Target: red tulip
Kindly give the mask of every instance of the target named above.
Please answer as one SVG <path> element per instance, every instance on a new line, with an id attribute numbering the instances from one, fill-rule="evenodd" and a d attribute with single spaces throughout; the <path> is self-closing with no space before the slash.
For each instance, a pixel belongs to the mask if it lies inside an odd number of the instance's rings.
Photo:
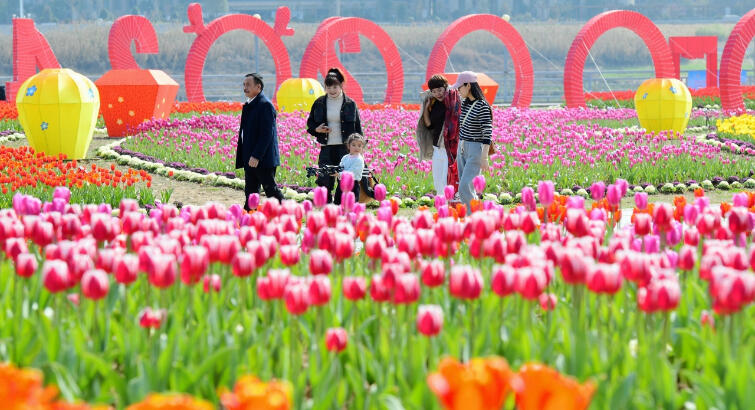
<path id="1" fill-rule="evenodd" d="M 574 248 L 565 248 L 561 250 L 559 257 L 559 264 L 564 281 L 571 284 L 585 283 L 585 279 L 589 268 L 589 260 L 583 254 L 581 250 Z"/>
<path id="2" fill-rule="evenodd" d="M 331 204 L 327 204 L 323 209 L 323 214 L 324 214 L 327 226 L 331 227 L 335 226 L 336 223 L 340 214 L 340 209 L 337 205 Z"/>
<path id="3" fill-rule="evenodd" d="M 167 288 L 173 285 L 176 279 L 177 272 L 175 256 L 168 254 L 163 254 L 157 253 L 152 256 L 152 263 L 150 269 L 147 273 L 149 282 L 154 286 L 160 288 Z"/>
<path id="4" fill-rule="evenodd" d="M 421 305 L 418 307 L 417 324 L 417 328 L 420 333 L 426 336 L 431 337 L 439 334 L 443 326 L 443 319 L 444 317 L 442 308 L 437 305 Z"/>
<path id="5" fill-rule="evenodd" d="M 653 221 L 655 226 L 662 232 L 664 232 L 670 229 L 673 218 L 673 209 L 671 205 L 663 202 L 660 202 L 655 204 L 653 211 Z"/>
<path id="6" fill-rule="evenodd" d="M 744 232 L 748 232 L 753 229 L 753 225 L 747 208 L 743 207 L 733 207 L 727 214 L 729 224 L 729 228 L 734 234 L 738 234 Z"/>
<path id="7" fill-rule="evenodd" d="M 294 283 L 292 284 L 288 284 L 285 288 L 284 295 L 285 305 L 288 312 L 295 315 L 299 315 L 305 313 L 309 305 L 308 294 L 308 286 L 304 283 Z"/>
<path id="8" fill-rule="evenodd" d="M 156 329 L 160 327 L 167 314 L 167 313 L 164 309 L 156 310 L 152 310 L 149 306 L 139 313 L 139 323 L 141 327 L 146 328 L 154 328 Z"/>
<path id="9" fill-rule="evenodd" d="M 354 251 L 354 244 L 353 237 L 349 235 L 340 233 L 336 233 L 335 237 L 334 250 L 334 254 L 338 261 L 342 261 L 352 256 Z"/>
<path id="10" fill-rule="evenodd" d="M 388 301 L 391 296 L 391 288 L 387 286 L 384 282 L 383 276 L 377 274 L 372 276 L 372 280 L 370 286 L 370 295 L 373 300 L 377 302 L 381 302 Z"/>
<path id="11" fill-rule="evenodd" d="M 520 228 L 525 234 L 529 234 L 535 231 L 540 221 L 536 213 L 534 212 L 526 212 L 520 215 Z"/>
<path id="12" fill-rule="evenodd" d="M 252 274 L 255 268 L 255 258 L 252 254 L 245 252 L 238 252 L 234 257 L 231 262 L 232 270 L 234 276 L 241 277 L 246 277 Z"/>
<path id="13" fill-rule="evenodd" d="M 750 272 L 733 269 L 725 267 L 715 267 L 712 273 L 710 292 L 713 299 L 713 307 L 717 314 L 731 314 L 739 311 L 745 306 L 751 303 L 755 300 L 755 276 Z"/>
<path id="14" fill-rule="evenodd" d="M 79 215 L 71 214 L 64 214 L 61 219 L 61 231 L 62 237 L 70 239 L 75 239 L 81 237 L 84 233 L 80 217 Z"/>
<path id="15" fill-rule="evenodd" d="M 85 272 L 82 277 L 81 282 L 81 286 L 82 294 L 86 297 L 93 300 L 99 300 L 107 296 L 109 289 L 109 279 L 107 274 L 105 271 L 98 269 L 93 269 Z"/>
<path id="16" fill-rule="evenodd" d="M 314 276 L 310 278 L 308 286 L 308 300 L 310 305 L 317 306 L 322 306 L 327 304 L 331 298 L 331 286 L 329 278 L 326 276 Z"/>
<path id="17" fill-rule="evenodd" d="M 15 237 L 11 238 L 8 238 L 5 243 L 5 251 L 9 259 L 15 260 L 18 255 L 22 253 L 28 253 L 28 248 L 26 240 L 22 237 Z"/>
<path id="18" fill-rule="evenodd" d="M 382 250 L 386 248 L 387 246 L 383 237 L 378 235 L 371 235 L 366 238 L 365 247 L 364 245 L 366 255 L 372 259 L 377 259 L 381 257 Z"/>
<path id="19" fill-rule="evenodd" d="M 431 287 L 435 287 L 439 286 L 443 284 L 445 280 L 445 268 L 443 262 L 439 260 L 434 260 L 429 262 L 423 263 L 421 270 L 422 281 L 425 286 Z"/>
<path id="20" fill-rule="evenodd" d="M 652 219 L 650 215 L 646 213 L 639 213 L 634 215 L 634 230 L 636 235 L 648 235 L 651 231 L 651 223 Z"/>
<path id="21" fill-rule="evenodd" d="M 246 247 L 248 252 L 253 256 L 253 269 L 255 269 L 263 266 L 272 255 L 269 254 L 269 248 L 263 244 L 260 240 L 252 240 L 247 243 Z"/>
<path id="22" fill-rule="evenodd" d="M 101 213 L 96 213 L 91 216 L 90 223 L 93 237 L 99 242 L 112 240 L 117 233 L 114 229 L 113 225 L 112 216 Z"/>
<path id="23" fill-rule="evenodd" d="M 325 275 L 329 274 L 332 270 L 333 266 L 333 261 L 331 255 L 327 251 L 321 250 L 313 250 L 310 254 L 309 267 L 310 273 L 314 275 Z"/>
<path id="24" fill-rule="evenodd" d="M 695 246 L 695 247 L 699 244 L 700 234 L 695 226 L 691 226 L 684 230 L 683 238 L 686 245 Z"/>
<path id="25" fill-rule="evenodd" d="M 78 253 L 80 252 L 76 251 L 70 254 L 67 260 L 68 265 L 72 280 L 75 282 L 79 282 L 85 272 L 91 269 L 94 269 L 94 263 L 91 258 L 88 254 Z"/>
<path id="26" fill-rule="evenodd" d="M 546 287 L 548 280 L 546 273 L 542 268 L 536 267 L 524 267 L 518 270 L 517 292 L 526 299 L 533 300 L 537 299 Z"/>
<path id="27" fill-rule="evenodd" d="M 258 276 L 256 281 L 257 289 L 257 294 L 261 300 L 282 299 L 284 296 L 285 290 L 290 278 L 290 272 L 287 270 L 272 269 L 267 272 L 267 276 Z"/>
<path id="28" fill-rule="evenodd" d="M 569 208 L 566 213 L 566 221 L 565 226 L 568 232 L 577 237 L 581 237 L 589 234 L 588 226 L 589 228 L 589 220 L 583 209 Z"/>
<path id="29" fill-rule="evenodd" d="M 27 253 L 21 253 L 16 256 L 15 262 L 15 271 L 18 276 L 27 278 L 32 276 L 36 271 L 38 267 L 38 262 L 36 258 L 33 254 Z"/>
<path id="30" fill-rule="evenodd" d="M 415 274 L 407 273 L 398 275 L 395 282 L 393 300 L 395 304 L 410 304 L 415 302 L 419 299 L 420 291 L 419 279 Z"/>
<path id="31" fill-rule="evenodd" d="M 326 348 L 330 351 L 336 352 L 340 352 L 344 350 L 347 346 L 348 338 L 346 330 L 342 328 L 338 327 L 339 328 L 331 328 L 327 329 L 325 338 L 326 342 Z"/>
<path id="32" fill-rule="evenodd" d="M 677 266 L 682 270 L 687 271 L 691 271 L 695 267 L 697 256 L 697 248 L 687 245 L 683 245 L 679 252 L 679 256 Z"/>
<path id="33" fill-rule="evenodd" d="M 120 217 L 121 221 L 122 232 L 130 235 L 135 232 L 140 230 L 141 224 L 144 218 L 144 214 L 137 212 L 128 212 L 124 214 L 122 213 Z"/>
<path id="34" fill-rule="evenodd" d="M 463 299 L 477 299 L 481 292 L 483 285 L 483 279 L 480 271 L 469 266 L 457 265 L 451 269 L 449 283 L 450 292 L 452 296 Z"/>
<path id="35" fill-rule="evenodd" d="M 121 256 L 126 253 L 124 249 L 118 248 L 103 248 L 97 250 L 97 256 L 95 262 L 95 268 L 103 270 L 108 273 L 113 273 L 114 269 L 114 265 L 116 258 Z"/>
<path id="36" fill-rule="evenodd" d="M 295 265 L 299 262 L 300 258 L 300 249 L 298 245 L 284 245 L 286 246 L 281 246 L 279 251 L 280 255 L 280 259 L 284 266 L 291 266 Z"/>
<path id="37" fill-rule="evenodd" d="M 44 262 L 42 269 L 42 279 L 45 287 L 49 292 L 56 293 L 68 289 L 73 283 L 69 272 L 68 265 L 64 262 L 60 260 L 48 260 Z"/>
<path id="38" fill-rule="evenodd" d="M 181 281 L 188 285 L 192 285 L 198 283 L 209 267 L 209 252 L 204 246 L 186 246 L 183 250 L 183 254 L 181 257 Z"/>
<path id="39" fill-rule="evenodd" d="M 675 309 L 679 303 L 680 293 L 679 282 L 675 279 L 661 279 L 659 280 L 651 280 L 648 285 L 639 289 L 637 295 L 638 307 L 642 310 L 649 313 L 660 311 L 669 311 Z"/>
<path id="40" fill-rule="evenodd" d="M 538 297 L 539 304 L 543 310 L 548 311 L 554 310 L 557 304 L 557 298 L 555 294 L 551 293 L 541 293 Z"/>
<path id="41" fill-rule="evenodd" d="M 594 265 L 587 270 L 586 281 L 587 288 L 596 293 L 615 294 L 620 288 L 622 284 L 622 278 L 619 272 L 618 266 L 614 264 L 606 264 L 600 263 Z"/>
<path id="42" fill-rule="evenodd" d="M 517 271 L 509 265 L 496 265 L 493 269 L 491 282 L 493 291 L 499 296 L 504 297 L 514 292 L 516 288 L 517 278 Z"/>
<path id="43" fill-rule="evenodd" d="M 122 254 L 124 255 L 119 255 L 114 258 L 112 274 L 114 274 L 116 282 L 126 285 L 136 281 L 139 268 L 139 260 L 137 256 L 133 254 Z"/>
<path id="44" fill-rule="evenodd" d="M 209 291 L 220 292 L 221 286 L 222 281 L 220 276 L 216 274 L 209 275 L 205 275 L 203 278 L 203 290 L 206 294 L 211 292 Z"/>
<path id="45" fill-rule="evenodd" d="M 343 294 L 345 298 L 349 300 L 356 301 L 363 299 L 366 294 L 366 281 L 364 277 L 359 276 L 351 277 L 348 276 L 343 278 L 342 282 Z"/>
<path id="46" fill-rule="evenodd" d="M 53 226 L 51 223 L 44 221 L 38 218 L 33 225 L 31 234 L 31 238 L 34 243 L 40 247 L 43 247 L 53 242 L 54 236 L 54 231 Z"/>

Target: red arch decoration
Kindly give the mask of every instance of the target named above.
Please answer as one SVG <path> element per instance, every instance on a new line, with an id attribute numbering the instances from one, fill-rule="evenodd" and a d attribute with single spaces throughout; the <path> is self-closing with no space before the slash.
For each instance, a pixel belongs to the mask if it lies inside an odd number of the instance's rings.
<path id="1" fill-rule="evenodd" d="M 388 34 L 379 26 L 372 21 L 361 18 L 349 17 L 347 18 L 330 18 L 323 21 L 308 45 L 302 58 L 299 77 L 306 78 L 317 78 L 318 71 L 324 76 L 329 68 L 336 67 L 342 70 L 346 79 L 344 86 L 345 92 L 358 103 L 364 103 L 362 90 L 358 83 L 345 69 L 335 53 L 334 41 L 338 39 L 341 52 L 354 53 L 361 51 L 359 35 L 363 35 L 372 41 L 381 53 L 385 63 L 387 74 L 387 87 L 384 99 L 384 103 L 395 104 L 401 103 L 404 85 L 404 72 L 399 52 L 395 44 Z"/>
<path id="2" fill-rule="evenodd" d="M 484 30 L 496 36 L 505 46 L 511 56 L 515 71 L 516 80 L 512 106 L 521 107 L 528 107 L 531 103 L 533 91 L 534 73 L 531 56 L 524 40 L 515 28 L 509 23 L 497 16 L 489 14 L 475 14 L 459 18 L 446 28 L 436 42 L 429 57 L 426 75 L 426 80 L 435 74 L 445 72 L 446 63 L 454 46 L 465 36 L 477 30 Z"/>
<path id="3" fill-rule="evenodd" d="M 721 58 L 719 86 L 720 86 L 720 96 L 723 110 L 738 110 L 744 108 L 740 78 L 743 60 L 748 46 L 755 36 L 755 9 L 752 9 L 739 20 L 730 34 L 725 45 Z"/>
<path id="4" fill-rule="evenodd" d="M 621 27 L 629 29 L 639 36 L 649 49 L 654 64 L 656 77 L 661 78 L 669 78 L 674 77 L 674 67 L 671 50 L 663 34 L 653 22 L 642 14 L 633 11 L 621 10 L 615 10 L 602 13 L 590 19 L 579 32 L 573 41 L 567 55 L 564 73 L 564 91 L 567 108 L 584 107 L 585 103 L 583 84 L 583 72 L 586 59 L 590 49 L 601 35 L 612 29 Z"/>
<path id="5" fill-rule="evenodd" d="M 136 15 L 126 15 L 115 20 L 109 32 L 108 41 L 108 53 L 112 69 L 140 69 L 131 53 L 130 46 L 134 39 L 137 53 L 146 54 L 157 54 L 159 51 L 159 45 L 157 36 L 154 28 L 150 21 L 145 17 Z"/>
<path id="6" fill-rule="evenodd" d="M 203 89 L 202 74 L 207 55 L 214 42 L 225 33 L 235 30 L 245 30 L 258 36 L 271 53 L 276 69 L 276 85 L 272 95 L 273 100 L 277 89 L 281 83 L 292 76 L 289 54 L 280 36 L 293 35 L 293 29 L 287 27 L 290 17 L 290 10 L 286 7 L 279 7 L 276 14 L 276 20 L 274 29 L 261 20 L 252 16 L 243 14 L 233 14 L 224 16 L 212 21 L 209 25 L 205 26 L 203 21 L 201 5 L 195 2 L 189 5 L 187 12 L 190 24 L 183 29 L 185 33 L 193 32 L 198 34 L 189 51 L 185 67 L 185 84 L 188 101 L 196 102 L 205 100 Z"/>
<path id="7" fill-rule="evenodd" d="M 15 102 L 17 90 L 24 81 L 36 73 L 37 69 L 52 68 L 60 68 L 60 65 L 44 35 L 37 30 L 32 19 L 18 18 L 13 18 L 13 25 L 12 49 L 13 55 L 13 81 L 6 83 L 6 90 L 7 100 Z"/>

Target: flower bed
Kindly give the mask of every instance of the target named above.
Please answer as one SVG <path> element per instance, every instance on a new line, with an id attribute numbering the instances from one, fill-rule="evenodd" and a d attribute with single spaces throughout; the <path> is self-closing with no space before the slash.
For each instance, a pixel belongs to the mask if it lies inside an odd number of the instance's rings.
<path id="1" fill-rule="evenodd" d="M 122 198 L 137 198 L 144 204 L 154 202 L 151 186 L 151 176 L 143 170 L 139 171 L 132 169 L 122 172 L 111 166 L 110 170 L 92 164 L 88 166 L 80 166 L 77 160 L 66 161 L 64 155 L 50 156 L 35 152 L 31 147 L 12 148 L 0 145 L 0 163 L 4 164 L 0 170 L 0 207 L 7 207 L 11 205 L 12 196 L 18 192 L 34 195 L 45 200 L 50 200 L 56 187 L 70 187 L 69 197 L 75 203 L 83 203 L 104 202 L 113 205 L 119 204 Z"/>
<path id="2" fill-rule="evenodd" d="M 515 192 L 543 177 L 554 179 L 559 190 L 590 186 L 595 181 L 625 178 L 632 184 L 661 186 L 666 183 L 707 180 L 717 176 L 724 178 L 734 176 L 744 181 L 751 176 L 752 166 L 717 146 L 712 146 L 691 136 L 651 135 L 636 127 L 617 129 L 596 124 L 600 121 L 624 121 L 634 116 L 634 110 L 539 110 L 495 109 L 494 138 L 498 151 L 491 159 L 492 177 L 489 181 L 489 192 L 496 195 L 505 192 Z M 137 134 L 122 143 L 120 148 L 133 157 L 137 152 L 175 165 L 176 169 L 194 170 L 197 175 L 216 173 L 228 178 L 243 176 L 243 171 L 234 169 L 238 116 L 222 115 L 205 115 L 184 119 L 160 120 L 144 123 Z M 418 112 L 394 109 L 362 111 L 363 128 L 369 141 L 365 159 L 380 181 L 388 187 L 389 192 L 400 193 L 402 197 L 419 197 L 431 191 L 430 161 L 418 161 L 413 125 L 417 122 Z M 279 114 L 279 132 L 281 160 L 277 181 L 292 187 L 314 186 L 314 181 L 306 178 L 305 167 L 316 163 L 319 146 L 304 130 L 305 115 L 301 113 Z"/>
<path id="3" fill-rule="evenodd" d="M 585 408 L 591 398 L 596 407 L 636 406 L 673 407 L 686 402 L 700 407 L 743 408 L 749 401 L 748 390 L 737 388 L 755 377 L 748 337 L 753 333 L 755 288 L 753 230 L 755 194 L 736 193 L 730 204 L 710 205 L 706 197 L 648 205 L 646 196 L 637 195 L 632 225 L 619 226 L 618 200 L 627 193 L 627 183 L 611 184 L 588 210 L 581 199 L 555 197 L 551 183 L 540 182 L 537 191 L 548 210 L 536 207 L 532 190 L 523 190 L 523 206 L 508 210 L 486 201 L 468 215 L 455 214 L 440 200 L 436 214 L 424 209 L 409 218 L 397 217 L 395 203 L 386 200 L 374 215 L 358 205 L 323 205 L 321 193 L 313 203 L 264 201 L 249 215 L 238 206 L 160 206 L 144 215 L 134 200 L 124 200 L 113 214 L 106 205 L 69 206 L 64 195 L 38 208 L 34 198 L 18 195 L 13 209 L 0 210 L 0 246 L 6 258 L 0 264 L 0 289 L 14 289 L 0 304 L 12 317 L 0 331 L 0 360 L 47 369 L 48 380 L 60 386 L 66 398 L 122 406 L 141 401 L 149 392 L 183 392 L 218 403 L 218 386 L 229 387 L 245 373 L 291 381 L 295 406 L 315 403 L 323 408 L 384 406 L 399 403 L 408 408 L 472 408 L 449 403 L 455 393 L 497 403 L 510 387 L 520 408 L 529 408 L 517 397 L 530 381 L 550 392 L 551 397 L 581 397 L 577 408 Z M 504 382 L 513 375 L 508 362 L 525 384 Z M 441 359 L 450 354 L 468 365 Z M 472 358 L 493 355 L 506 359 L 477 360 Z M 535 360 L 555 369 L 529 364 Z M 488 378 L 453 377 L 466 374 Z"/>

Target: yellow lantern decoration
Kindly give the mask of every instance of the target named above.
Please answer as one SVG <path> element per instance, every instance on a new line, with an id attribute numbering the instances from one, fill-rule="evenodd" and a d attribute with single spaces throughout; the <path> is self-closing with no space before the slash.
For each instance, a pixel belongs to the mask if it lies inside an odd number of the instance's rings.
<path id="1" fill-rule="evenodd" d="M 655 133 L 671 130 L 682 134 L 687 126 L 691 110 L 692 102 L 691 95 L 686 85 L 679 80 L 672 78 L 656 78 L 647 80 L 641 84 L 634 96 L 634 101 L 640 125 L 648 131 Z"/>
<path id="2" fill-rule="evenodd" d="M 310 111 L 312 105 L 317 98 L 325 94 L 323 87 L 316 79 L 308 78 L 289 78 L 282 83 L 276 94 L 276 99 L 280 112 Z"/>
<path id="3" fill-rule="evenodd" d="M 81 159 L 85 157 L 91 141 L 99 110 L 100 103 L 98 90 L 94 83 L 84 76 L 69 69 L 45 69 L 23 82 L 19 90 L 16 99 L 19 121 L 24 130 L 30 146 L 36 151 L 52 155 L 65 154 L 68 159 Z"/>

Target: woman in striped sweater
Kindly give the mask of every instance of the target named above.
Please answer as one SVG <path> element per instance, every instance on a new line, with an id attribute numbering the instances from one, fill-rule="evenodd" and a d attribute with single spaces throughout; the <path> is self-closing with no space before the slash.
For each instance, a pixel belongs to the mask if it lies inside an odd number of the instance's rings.
<path id="1" fill-rule="evenodd" d="M 465 204 L 467 209 L 471 210 L 471 201 L 477 198 L 473 186 L 473 179 L 482 172 L 487 172 L 489 168 L 488 154 L 492 136 L 492 109 L 485 99 L 482 91 L 477 81 L 477 73 L 466 71 L 459 74 L 456 82 L 452 87 L 458 89 L 462 102 L 460 120 L 459 140 L 457 158 L 459 177 L 459 193 L 461 202 Z"/>

